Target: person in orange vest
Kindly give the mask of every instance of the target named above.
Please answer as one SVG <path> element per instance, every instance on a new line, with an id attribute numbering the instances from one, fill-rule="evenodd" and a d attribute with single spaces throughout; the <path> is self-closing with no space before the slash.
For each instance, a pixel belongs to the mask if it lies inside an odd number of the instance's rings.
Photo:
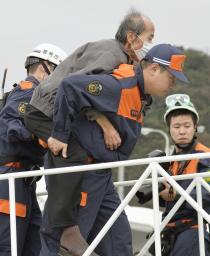
<path id="1" fill-rule="evenodd" d="M 174 151 L 172 155 L 189 154 L 193 154 L 205 152 L 210 152 L 210 149 L 197 141 L 197 127 L 199 119 L 199 114 L 187 94 L 176 94 L 166 97 L 166 103 L 167 109 L 164 115 L 164 120 L 168 127 L 170 136 L 174 144 Z M 171 242 L 166 247 L 170 250 L 164 255 L 177 256 L 188 256 L 186 255 L 196 256 L 200 255 L 199 252 L 198 226 L 197 213 L 191 205 L 186 202 L 184 202 L 172 218 L 166 228 L 165 231 L 166 240 Z M 205 172 L 210 170 L 210 159 L 194 159 L 178 162 L 174 162 L 170 163 L 169 171 L 170 175 L 179 175 Z M 159 194 L 165 205 L 165 210 L 162 217 L 165 217 L 173 207 L 177 201 L 179 197 L 176 192 L 168 183 L 164 183 L 166 188 Z M 202 188 L 203 209 L 210 215 L 210 195 L 208 191 Z M 207 231 L 207 224 L 205 224 L 204 232 L 205 242 L 205 255 L 210 256 L 210 237 Z M 186 190 L 192 180 L 183 180 L 177 181 L 180 186 L 185 190 Z M 194 188 L 190 194 L 196 201 L 196 189 Z"/>
<path id="2" fill-rule="evenodd" d="M 77 75 L 65 78 L 60 85 L 55 99 L 54 112 L 54 123 L 51 136 L 48 140 L 49 150 L 44 162 L 47 166 L 53 154 L 57 155 L 65 149 L 72 150 L 72 139 L 77 140 L 86 153 L 86 158 L 92 158 L 92 163 L 97 163 L 126 160 L 128 159 L 141 133 L 142 120 L 145 107 L 151 104 L 151 96 L 163 96 L 176 85 L 176 80 L 188 82 L 182 68 L 186 57 L 181 50 L 169 44 L 159 44 L 150 49 L 144 58 L 137 66 L 122 64 L 110 74 L 90 75 Z M 48 176 L 48 198 L 45 205 L 43 226 L 41 230 L 42 248 L 40 256 L 55 255 L 83 255 L 86 248 L 75 246 L 79 243 L 72 238 L 69 244 L 73 250 L 58 244 L 63 231 L 71 219 L 69 215 L 72 204 L 71 186 L 73 173 L 55 175 L 51 180 L 52 175 Z M 80 192 L 81 203 L 79 209 L 79 227 L 84 238 L 90 243 L 120 204 L 119 197 L 114 188 L 111 170 L 86 172 L 83 176 Z M 127 217 L 122 213 L 101 242 L 95 251 L 99 255 L 128 256 L 133 255 L 130 229 Z M 122 144 L 116 151 L 109 150 L 105 145 L 101 130 L 96 121 L 89 121 L 86 117 L 84 112 L 90 108 L 98 110 L 112 123 L 121 136 Z M 52 217 L 61 222 L 62 226 L 51 227 Z M 53 204 L 53 213 L 49 205 L 50 200 Z M 74 166 L 82 164 L 74 162 Z M 68 155 L 74 156 L 74 152 Z"/>
<path id="3" fill-rule="evenodd" d="M 43 158 L 44 150 L 39 143 L 38 139 L 30 132 L 26 128 L 24 124 L 24 115 L 26 107 L 32 96 L 34 89 L 39 85 L 42 80 L 46 79 L 63 60 L 67 54 L 57 46 L 50 44 L 40 44 L 31 51 L 27 56 L 25 66 L 27 73 L 26 79 L 15 85 L 13 90 L 9 94 L 3 107 L 0 113 L 0 175 L 5 174 L 30 170 L 37 170 L 39 166 L 43 164 Z M 41 220 L 41 214 L 36 197 L 36 179 L 35 178 L 26 178 L 16 179 L 15 184 L 16 210 L 17 236 L 17 256 L 38 256 L 41 248 L 40 235 L 39 235 Z M 7 180 L 0 180 L 0 256 L 11 256 L 10 228 L 9 189 Z"/>
<path id="4" fill-rule="evenodd" d="M 151 19 L 133 8 L 123 19 L 118 28 L 114 39 L 109 39 L 101 40 L 94 42 L 89 42 L 81 46 L 70 55 L 66 59 L 58 69 L 47 80 L 43 82 L 41 86 L 35 90 L 32 98 L 26 109 L 25 118 L 26 127 L 39 138 L 47 141 L 50 136 L 53 125 L 52 119 L 53 117 L 54 102 L 58 87 L 64 78 L 77 74 L 108 74 L 122 63 L 129 64 L 142 60 L 145 55 L 152 46 L 152 42 L 155 35 L 155 27 Z M 78 172 L 71 175 L 72 181 L 69 187 L 72 191 L 71 195 L 72 201 L 64 211 L 69 215 L 68 223 L 65 223 L 65 228 L 60 240 L 60 244 L 72 251 L 71 245 L 73 236 L 75 243 L 77 240 L 77 247 L 82 245 L 86 249 L 88 245 L 82 237 L 79 229 L 77 220 L 78 216 L 78 194 L 80 197 L 80 186 L 82 177 L 82 173 Z M 89 109 L 87 115 L 91 119 L 96 120 L 103 130 L 103 136 L 107 148 L 113 151 L 117 149 L 122 143 L 120 136 L 104 115 L 94 109 Z M 86 153 L 75 140 L 71 140 L 71 152 L 68 152 L 68 158 L 63 158 L 61 153 L 48 162 L 47 168 L 51 168 L 66 167 L 77 162 L 83 163 L 86 159 Z M 51 214 L 51 223 L 52 227 L 63 227 L 63 220 L 58 217 L 54 209 L 54 200 L 48 202 L 49 211 Z M 53 189 L 50 182 L 48 188 Z M 62 185 L 62 179 L 57 183 Z M 73 152 L 77 152 L 75 158 Z M 54 174 L 50 179 L 54 179 Z M 70 212 L 70 205 L 72 208 Z"/>

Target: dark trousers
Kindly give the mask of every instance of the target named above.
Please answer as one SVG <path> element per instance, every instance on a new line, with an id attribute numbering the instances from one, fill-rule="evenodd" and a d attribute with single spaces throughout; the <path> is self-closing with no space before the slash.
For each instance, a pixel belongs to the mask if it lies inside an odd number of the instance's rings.
<path id="1" fill-rule="evenodd" d="M 18 208 L 16 208 L 16 212 L 17 242 L 17 256 L 38 256 L 40 252 L 41 246 L 40 238 L 41 214 L 36 197 L 36 184 L 31 185 L 27 185 L 24 179 L 16 179 L 15 184 L 15 188 L 16 204 L 26 207 L 26 212 L 20 216 Z M 7 213 L 0 207 L 0 256 L 11 256 L 11 248 L 10 225 L 10 215 Z M 9 200 L 9 188 L 7 179 L 0 181 L 0 206 L 4 204 L 5 202 Z M 11 167 L 1 166 L 0 169 L 0 174 L 15 172 L 26 171 L 23 169 L 16 169 Z"/>
<path id="2" fill-rule="evenodd" d="M 58 175 L 50 175 L 47 180 L 48 180 L 48 202 L 49 222 L 52 227 L 63 227 L 72 226 L 77 224 L 77 213 L 79 204 L 81 197 L 81 189 L 82 173 L 73 173 Z M 45 157 L 45 168 L 54 168 L 65 167 L 84 164 L 87 162 L 87 155 L 85 151 L 79 145 L 74 138 L 71 138 L 69 142 L 68 151 L 68 157 L 69 158 L 65 159 L 60 156 L 54 156 L 49 150 Z M 50 136 L 53 123 L 51 119 L 28 103 L 25 115 L 25 124 L 28 129 L 39 138 L 43 139 L 46 143 Z"/>
<path id="3" fill-rule="evenodd" d="M 81 233 L 88 243 L 90 244 L 120 204 L 120 199 L 114 187 L 111 176 L 111 170 L 101 170 L 99 171 L 85 172 L 83 176 L 82 185 L 82 192 L 87 193 L 86 201 L 83 205 L 79 207 L 78 220 L 79 226 Z M 124 212 L 118 217 L 118 218 L 105 236 L 95 250 L 100 256 L 132 256 L 132 243 L 131 232 L 127 217 Z M 59 249 L 59 243 L 63 228 L 49 228 L 48 207 L 45 206 L 41 231 L 41 239 L 42 247 L 40 256 L 56 256 Z"/>
<path id="4" fill-rule="evenodd" d="M 47 205 L 49 221 L 49 225 L 52 227 L 65 227 L 77 225 L 78 217 L 78 209 L 81 198 L 81 185 L 83 174 L 82 172 L 71 173 L 54 175 L 49 175 L 47 178 L 48 202 Z M 55 157 L 49 150 L 45 157 L 45 168 L 49 168 L 66 167 L 80 165 L 85 163 L 87 158 L 86 154 L 84 155 L 84 159 L 80 161 L 73 161 L 72 157 L 65 159 L 59 156 Z M 69 156 L 73 156 L 75 154 L 71 154 L 69 149 Z M 75 146 L 76 149 L 76 143 Z"/>
<path id="5" fill-rule="evenodd" d="M 173 249 L 172 250 L 170 254 L 170 256 L 198 256 L 200 255 L 199 250 L 199 246 L 198 229 L 196 228 L 190 228 L 183 232 L 179 235 L 178 236 Z M 205 256 L 210 256 L 210 240 L 209 235 L 205 230 Z"/>

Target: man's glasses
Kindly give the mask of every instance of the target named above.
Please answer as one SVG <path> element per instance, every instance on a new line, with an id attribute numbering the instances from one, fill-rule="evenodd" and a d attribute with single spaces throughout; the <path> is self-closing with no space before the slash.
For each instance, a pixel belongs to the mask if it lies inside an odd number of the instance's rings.
<path id="1" fill-rule="evenodd" d="M 171 95 L 166 98 L 165 102 L 167 107 L 170 108 L 176 106 L 187 106 L 191 105 L 190 98 L 188 95 L 184 94 L 173 94 L 175 95 Z"/>

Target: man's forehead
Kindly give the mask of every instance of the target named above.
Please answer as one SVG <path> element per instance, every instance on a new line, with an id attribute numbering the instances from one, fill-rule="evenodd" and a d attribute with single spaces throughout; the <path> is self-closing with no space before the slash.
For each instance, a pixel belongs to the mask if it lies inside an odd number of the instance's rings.
<path id="1" fill-rule="evenodd" d="M 189 114 L 183 114 L 185 115 L 172 116 L 171 119 L 171 124 L 174 123 L 172 124 L 181 123 L 189 123 L 193 122 L 193 119 L 191 115 Z"/>

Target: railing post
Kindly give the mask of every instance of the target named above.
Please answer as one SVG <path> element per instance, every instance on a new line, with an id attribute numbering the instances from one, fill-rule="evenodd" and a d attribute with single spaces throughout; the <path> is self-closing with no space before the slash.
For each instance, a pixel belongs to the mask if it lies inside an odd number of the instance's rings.
<path id="1" fill-rule="evenodd" d="M 94 250 L 99 243 L 105 235 L 116 220 L 123 211 L 124 209 L 128 204 L 143 183 L 146 178 L 148 177 L 151 172 L 150 166 L 147 167 L 147 168 L 141 176 L 137 181 L 135 185 L 132 188 L 118 207 L 109 219 L 96 237 L 84 253 L 83 256 L 89 256 Z"/>
<path id="2" fill-rule="evenodd" d="M 16 216 L 15 199 L 15 181 L 14 177 L 9 177 L 9 193 L 10 211 L 10 224 L 11 248 L 12 256 L 17 256 L 17 240 L 16 223 Z"/>
<path id="3" fill-rule="evenodd" d="M 176 203 L 171 210 L 167 215 L 162 222 L 160 226 L 160 230 L 161 232 L 168 223 L 174 215 L 176 211 L 177 211 L 184 201 L 185 199 L 182 197 L 180 197 L 180 198 Z M 141 256 L 145 255 L 145 254 L 154 241 L 155 236 L 153 233 L 152 235 L 141 250 L 139 254 L 136 256 Z M 189 194 L 195 186 L 194 179 L 188 187 L 186 191 Z"/>
<path id="4" fill-rule="evenodd" d="M 204 228 L 203 218 L 197 211 L 198 219 L 198 226 L 199 226 L 198 230 L 199 234 L 199 245 L 200 255 L 205 255 L 205 251 Z M 197 177 L 196 180 L 196 188 L 197 202 L 200 207 L 202 207 L 202 196 L 201 181 L 200 183 L 201 178 L 199 177 Z"/>
<path id="5" fill-rule="evenodd" d="M 120 182 L 125 180 L 125 167 L 123 166 L 119 167 L 118 168 L 118 182 Z M 117 189 L 120 199 L 123 200 L 124 198 L 124 186 L 119 186 Z"/>
<path id="6" fill-rule="evenodd" d="M 153 205 L 154 221 L 154 225 L 155 243 L 155 255 L 160 256 L 161 256 L 161 248 L 160 231 L 160 220 L 159 203 L 159 199 L 158 182 L 158 170 L 154 164 L 152 163 L 151 162 L 152 172 L 152 179 Z"/>

